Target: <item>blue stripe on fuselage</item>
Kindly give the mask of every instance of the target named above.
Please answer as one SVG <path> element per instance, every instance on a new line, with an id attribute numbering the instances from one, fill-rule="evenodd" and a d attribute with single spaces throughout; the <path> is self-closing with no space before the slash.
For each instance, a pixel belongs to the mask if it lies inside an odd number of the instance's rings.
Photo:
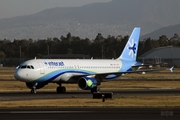
<path id="1" fill-rule="evenodd" d="M 90 74 L 94 74 L 94 72 L 84 71 L 69 70 L 56 70 L 58 71 L 54 71 L 41 77 L 42 78 L 38 78 L 38 79 L 34 81 L 39 82 L 51 82 L 52 81 L 61 75 L 62 75 L 66 73 L 77 73 L 86 75 Z"/>

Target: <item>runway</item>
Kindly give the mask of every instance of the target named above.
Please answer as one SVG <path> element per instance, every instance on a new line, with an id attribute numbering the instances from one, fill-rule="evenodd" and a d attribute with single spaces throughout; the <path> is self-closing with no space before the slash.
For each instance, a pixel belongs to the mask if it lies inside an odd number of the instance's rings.
<path id="1" fill-rule="evenodd" d="M 25 107 L 21 108 L 0 108 L 0 120 L 35 120 L 58 120 L 60 119 L 65 120 L 70 119 L 77 120 L 81 119 L 82 120 L 117 120 L 121 119 L 126 120 L 162 120 L 166 119 L 167 120 L 175 120 L 180 119 L 180 107 L 169 107 L 171 108 L 163 107 L 158 107 L 160 108 L 154 107 L 145 108 L 139 107 L 124 107 L 126 108 L 120 107 L 100 107 L 102 108 L 96 107 L 41 107 L 43 108 L 35 107 L 26 108 L 28 107 Z M 42 91 L 38 91 L 37 94 L 31 94 L 31 93 L 27 91 L 25 92 L 0 92 L 0 101 L 9 101 L 22 100 L 51 99 L 65 99 L 73 97 L 71 96 L 76 96 L 76 98 L 87 98 L 92 99 L 92 94 L 88 91 L 67 91 L 67 93 L 63 94 L 58 94 L 54 91 L 48 91 L 44 92 Z M 118 95 L 129 96 L 144 96 L 161 95 L 165 95 L 169 96 L 174 95 L 180 95 L 180 89 L 171 89 L 167 88 L 165 89 L 158 89 L 136 90 L 123 90 L 101 91 L 104 92 L 113 92 L 113 97 L 117 97 Z"/>
<path id="2" fill-rule="evenodd" d="M 119 119 L 128 120 L 174 120 L 178 120 L 180 117 L 180 108 L 85 108 L 78 108 L 75 107 L 71 108 L 23 108 L 13 109 L 9 109 L 3 108 L 5 109 L 0 109 L 0 119 L 3 120 L 61 120 L 67 120 L 71 119 L 76 120 L 121 120 Z"/>

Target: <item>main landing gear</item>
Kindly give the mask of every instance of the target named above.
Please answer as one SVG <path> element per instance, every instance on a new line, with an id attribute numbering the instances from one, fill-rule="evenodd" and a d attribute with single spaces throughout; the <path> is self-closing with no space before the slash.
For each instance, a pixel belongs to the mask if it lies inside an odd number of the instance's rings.
<path id="1" fill-rule="evenodd" d="M 96 92 L 100 92 L 100 88 L 98 86 L 102 85 L 101 84 L 101 82 L 98 82 L 97 86 L 93 87 L 91 90 L 91 92 L 92 94 Z M 96 79 L 97 79 L 97 78 L 96 77 Z"/>
<path id="2" fill-rule="evenodd" d="M 59 85 L 56 90 L 57 93 L 65 93 L 66 92 L 66 88 L 65 87 L 60 84 L 62 83 L 57 84 Z"/>
<path id="3" fill-rule="evenodd" d="M 100 87 L 99 89 L 96 85 L 96 87 L 94 87 L 91 89 L 91 93 L 99 92 L 100 91 Z"/>

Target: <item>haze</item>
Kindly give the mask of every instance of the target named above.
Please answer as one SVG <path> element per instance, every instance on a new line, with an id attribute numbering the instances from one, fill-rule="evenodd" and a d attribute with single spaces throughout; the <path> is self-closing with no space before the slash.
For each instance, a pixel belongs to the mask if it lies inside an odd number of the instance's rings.
<path id="1" fill-rule="evenodd" d="M 0 19 L 3 18 L 8 18 L 17 16 L 33 14 L 41 11 L 45 9 L 57 7 L 75 7 L 84 5 L 92 3 L 103 2 L 109 2 L 113 0 L 0 0 Z"/>

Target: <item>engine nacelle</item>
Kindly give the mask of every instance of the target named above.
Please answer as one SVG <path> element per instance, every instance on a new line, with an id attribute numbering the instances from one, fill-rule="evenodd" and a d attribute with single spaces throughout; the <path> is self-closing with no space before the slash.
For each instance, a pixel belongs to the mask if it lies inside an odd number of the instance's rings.
<path id="1" fill-rule="evenodd" d="M 78 80 L 78 84 L 79 88 L 83 89 L 84 90 L 90 90 L 95 87 L 98 86 L 98 82 L 96 81 L 97 80 L 92 77 L 83 77 Z"/>
<path id="2" fill-rule="evenodd" d="M 46 85 L 48 84 L 46 83 L 39 83 L 36 85 L 36 89 L 38 89 L 42 88 Z M 34 85 L 34 83 L 30 82 L 26 82 L 26 86 L 30 89 L 32 89 Z"/>

